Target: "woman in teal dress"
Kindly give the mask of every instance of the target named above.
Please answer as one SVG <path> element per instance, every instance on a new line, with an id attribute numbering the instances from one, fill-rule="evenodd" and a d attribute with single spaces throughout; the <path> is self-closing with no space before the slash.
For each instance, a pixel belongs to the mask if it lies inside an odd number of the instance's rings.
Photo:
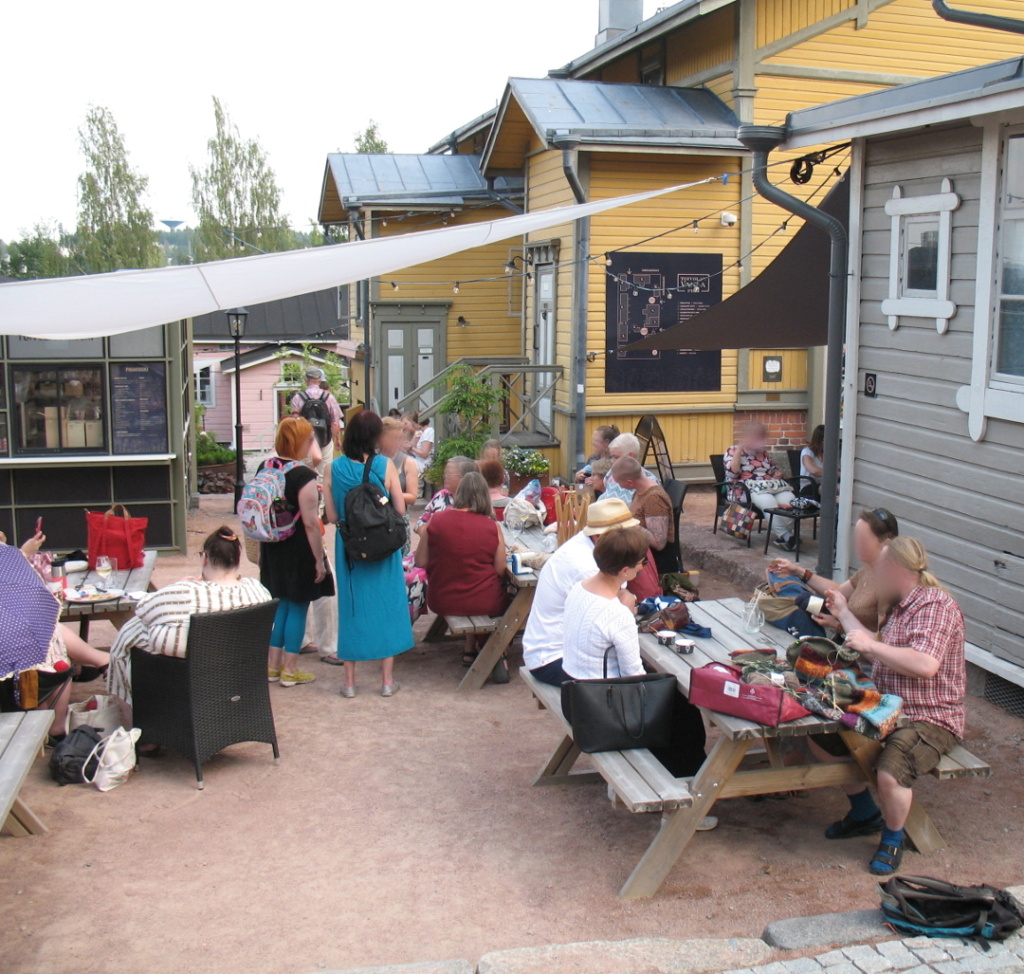
<path id="1" fill-rule="evenodd" d="M 382 696 L 391 697 L 400 688 L 394 677 L 394 657 L 411 649 L 414 642 L 408 607 L 401 548 L 380 562 L 352 562 L 347 558 L 342 537 L 338 531 L 335 558 L 339 617 L 337 654 L 345 665 L 345 681 L 341 694 L 348 699 L 356 695 L 356 661 L 378 660 L 382 662 Z M 405 514 L 405 503 L 396 468 L 390 460 L 377 452 L 383 423 L 376 413 L 362 409 L 347 425 L 342 448 L 343 456 L 336 458 L 328 469 L 324 484 L 327 520 L 335 524 L 345 519 L 345 500 L 348 492 L 363 481 L 366 461 L 371 463 L 371 480 L 386 491 L 398 514 Z"/>

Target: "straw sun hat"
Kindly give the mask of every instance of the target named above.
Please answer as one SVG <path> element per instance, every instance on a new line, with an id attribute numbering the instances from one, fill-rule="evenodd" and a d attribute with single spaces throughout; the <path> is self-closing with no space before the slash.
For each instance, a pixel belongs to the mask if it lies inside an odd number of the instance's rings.
<path id="1" fill-rule="evenodd" d="M 638 526 L 640 522 L 633 516 L 625 502 L 617 497 L 604 500 L 600 500 L 590 505 L 587 512 L 587 525 L 582 529 L 584 534 L 591 537 L 600 535 L 614 528 L 625 528 Z"/>

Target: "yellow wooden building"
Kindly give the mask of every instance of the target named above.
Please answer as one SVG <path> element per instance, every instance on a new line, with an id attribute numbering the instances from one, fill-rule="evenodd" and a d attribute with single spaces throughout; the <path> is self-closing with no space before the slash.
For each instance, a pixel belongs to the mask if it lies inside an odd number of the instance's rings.
<path id="1" fill-rule="evenodd" d="M 707 456 L 730 445 L 735 423 L 753 415 L 768 419 L 778 446 L 801 442 L 806 428 L 820 422 L 824 349 L 775 349 L 768 334 L 761 348 L 722 351 L 711 382 L 712 359 L 693 359 L 695 379 L 668 366 L 655 382 L 628 366 L 608 322 L 621 272 L 620 302 L 651 303 L 659 326 L 686 318 L 683 290 L 643 288 L 660 267 L 673 280 L 697 281 L 725 299 L 773 260 L 800 222 L 756 196 L 735 128 L 737 122 L 780 123 L 790 111 L 1018 54 L 1015 36 L 942 22 L 925 0 L 683 0 L 642 21 L 642 0 L 602 0 L 596 47 L 542 79 L 512 79 L 495 110 L 452 132 L 423 156 L 329 156 L 319 219 L 375 236 L 472 221 L 714 178 L 688 190 L 528 237 L 465 252 L 369 282 L 368 300 L 352 308 L 354 338 L 369 320 L 370 396 L 380 409 L 431 401 L 416 390 L 452 362 L 464 358 L 503 374 L 518 392 L 502 422 L 547 448 L 559 473 L 574 468 L 594 426 L 609 422 L 630 430 L 642 413 L 656 413 L 686 480 L 708 476 Z M 795 195 L 818 203 L 846 166 L 847 150 L 823 143 L 836 153 L 790 182 L 789 162 L 808 152 L 774 154 L 772 178 Z M 1015 0 L 972 0 L 972 9 L 1012 15 Z M 367 395 L 356 374 L 355 398 Z"/>

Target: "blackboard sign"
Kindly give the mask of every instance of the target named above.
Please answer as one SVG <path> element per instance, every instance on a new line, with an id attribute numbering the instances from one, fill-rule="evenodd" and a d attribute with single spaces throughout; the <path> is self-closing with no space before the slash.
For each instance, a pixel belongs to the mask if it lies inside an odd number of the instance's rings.
<path id="1" fill-rule="evenodd" d="M 125 363 L 111 365 L 110 393 L 112 406 L 113 453 L 121 455 L 130 454 L 165 454 L 168 450 L 168 425 L 165 363 Z"/>
<path id="2" fill-rule="evenodd" d="M 721 351 L 668 350 L 630 351 L 627 346 L 695 316 L 720 302 L 722 297 L 722 256 L 717 254 L 636 252 L 620 252 L 611 255 L 606 294 L 607 362 L 605 376 L 605 392 L 652 392 L 717 391 L 721 389 Z"/>

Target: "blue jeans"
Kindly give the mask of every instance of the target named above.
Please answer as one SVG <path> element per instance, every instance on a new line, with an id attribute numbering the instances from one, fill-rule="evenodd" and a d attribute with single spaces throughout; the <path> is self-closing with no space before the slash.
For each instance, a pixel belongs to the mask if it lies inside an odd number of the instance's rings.
<path id="1" fill-rule="evenodd" d="M 541 682 L 552 686 L 559 687 L 570 679 L 565 673 L 562 667 L 562 659 L 558 658 L 540 667 L 530 670 L 532 676 Z"/>

